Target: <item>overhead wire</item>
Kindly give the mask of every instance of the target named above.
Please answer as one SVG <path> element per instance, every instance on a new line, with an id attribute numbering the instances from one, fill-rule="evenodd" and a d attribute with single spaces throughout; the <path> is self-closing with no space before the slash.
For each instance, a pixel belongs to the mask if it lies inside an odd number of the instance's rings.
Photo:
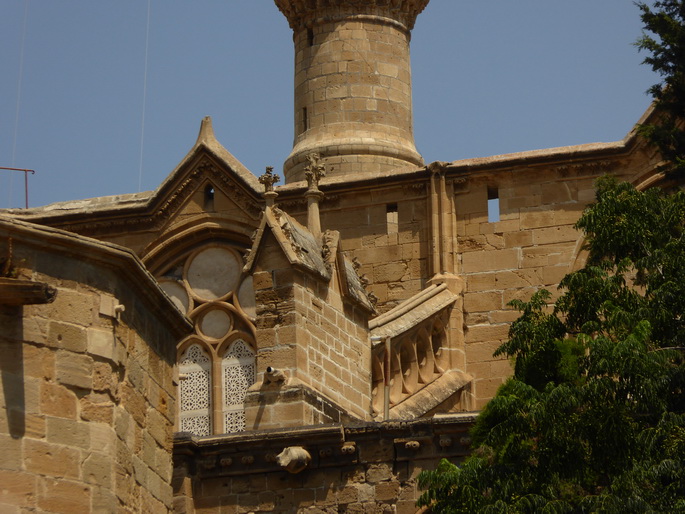
<path id="1" fill-rule="evenodd" d="M 148 0 L 147 7 L 146 35 L 145 40 L 144 72 L 143 83 L 143 96 L 141 122 L 140 156 L 139 161 L 139 170 L 138 193 L 142 190 L 143 165 L 144 149 L 145 123 L 147 89 L 148 62 L 149 44 L 150 21 L 151 13 L 151 0 Z"/>
<path id="2" fill-rule="evenodd" d="M 25 42 L 26 38 L 29 0 L 25 0 L 25 5 L 21 36 L 19 60 L 19 68 L 17 82 L 17 92 L 13 138 L 12 146 L 11 167 L 15 166 L 20 114 L 21 96 L 23 77 Z M 13 188 L 13 174 L 9 174 L 8 201 L 7 208 L 11 208 Z"/>

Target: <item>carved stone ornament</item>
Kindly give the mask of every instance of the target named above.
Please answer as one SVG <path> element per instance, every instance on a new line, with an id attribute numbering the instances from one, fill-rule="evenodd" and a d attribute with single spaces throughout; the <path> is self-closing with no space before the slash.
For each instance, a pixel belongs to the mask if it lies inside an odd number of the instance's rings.
<path id="1" fill-rule="evenodd" d="M 446 448 L 452 446 L 452 438 L 446 435 L 442 435 L 439 440 L 439 444 L 441 448 Z"/>
<path id="2" fill-rule="evenodd" d="M 593 176 L 611 172 L 613 170 L 619 167 L 619 163 L 611 160 L 604 160 L 600 161 L 592 161 L 567 164 L 555 167 L 555 171 L 563 178 L 577 177 L 588 175 Z"/>
<path id="3" fill-rule="evenodd" d="M 289 447 L 284 449 L 277 457 L 277 461 L 278 465 L 284 468 L 290 473 L 295 474 L 299 473 L 305 469 L 311 461 L 311 456 L 307 450 L 299 446 L 294 447 Z"/>
<path id="4" fill-rule="evenodd" d="M 426 166 L 426 170 L 430 172 L 430 173 L 434 175 L 439 174 L 444 174 L 446 171 L 449 164 L 448 162 L 438 161 L 434 161 Z"/>
<path id="5" fill-rule="evenodd" d="M 273 166 L 268 166 L 265 173 L 258 178 L 259 182 L 265 186 L 265 192 L 272 192 L 274 184 L 280 181 L 279 175 L 273 173 Z"/>
<path id="6" fill-rule="evenodd" d="M 421 445 L 419 441 L 413 440 L 411 441 L 407 441 L 405 444 L 405 448 L 409 450 L 413 450 L 415 451 L 419 449 Z"/>
<path id="7" fill-rule="evenodd" d="M 321 178 L 325 177 L 326 174 L 325 165 L 321 162 L 319 153 L 312 153 L 307 156 L 308 163 L 304 169 L 308 184 L 308 190 L 318 190 L 319 183 Z"/>
<path id="8" fill-rule="evenodd" d="M 341 448 L 341 453 L 347 455 L 351 455 L 355 453 L 356 451 L 356 443 L 354 442 L 346 442 Z"/>

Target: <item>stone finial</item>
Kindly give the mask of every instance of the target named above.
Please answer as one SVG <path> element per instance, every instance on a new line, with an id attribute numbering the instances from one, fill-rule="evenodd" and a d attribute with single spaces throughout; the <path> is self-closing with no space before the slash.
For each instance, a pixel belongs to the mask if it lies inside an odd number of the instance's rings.
<path id="1" fill-rule="evenodd" d="M 280 181 L 280 177 L 276 174 L 273 173 L 273 166 L 266 166 L 266 172 L 258 178 L 259 182 L 264 185 L 265 189 L 264 195 L 266 202 L 267 207 L 274 207 L 275 200 L 278 195 L 274 190 L 274 184 Z"/>
<path id="2" fill-rule="evenodd" d="M 212 118 L 209 116 L 205 116 L 202 120 L 200 129 L 196 143 L 198 145 L 202 143 L 208 144 L 212 142 L 216 142 L 215 136 L 212 123 Z"/>
<path id="3" fill-rule="evenodd" d="M 307 155 L 308 164 L 304 168 L 309 190 L 313 190 L 317 191 L 320 179 L 326 176 L 325 165 L 320 162 L 320 155 L 317 153 L 314 153 Z"/>
<path id="4" fill-rule="evenodd" d="M 308 189 L 305 195 L 308 205 L 308 209 L 307 226 L 311 233 L 317 237 L 321 236 L 321 229 L 319 209 L 319 203 L 324 195 L 318 188 L 320 179 L 325 176 L 325 165 L 320 162 L 320 155 L 316 153 L 307 154 L 307 159 L 308 163 L 304 169 L 308 184 Z"/>
<path id="5" fill-rule="evenodd" d="M 273 186 L 274 184 L 280 181 L 280 177 L 276 174 L 273 173 L 273 166 L 267 166 L 265 173 L 258 178 L 259 182 L 264 185 L 266 193 L 274 191 Z"/>

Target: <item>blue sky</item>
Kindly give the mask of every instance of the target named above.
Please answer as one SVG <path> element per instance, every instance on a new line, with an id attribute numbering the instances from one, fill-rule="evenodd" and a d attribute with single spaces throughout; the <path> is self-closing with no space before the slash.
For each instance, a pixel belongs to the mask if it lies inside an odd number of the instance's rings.
<path id="1" fill-rule="evenodd" d="M 293 144 L 292 36 L 286 20 L 270 0 L 53 0 L 1 0 L 0 15 L 0 166 L 36 169 L 29 179 L 30 205 L 155 189 L 194 144 L 202 116 L 211 115 L 218 140 L 257 176 L 270 164 L 280 169 Z M 631 0 L 432 0 L 417 22 L 412 40 L 413 93 L 416 144 L 426 161 L 460 159 L 623 138 L 651 102 L 645 91 L 656 79 L 632 44 L 641 32 L 639 13 Z M 0 208 L 24 206 L 23 178 L 20 174 L 0 171 Z M 148 5 L 150 10 L 146 68 L 146 44 Z"/>

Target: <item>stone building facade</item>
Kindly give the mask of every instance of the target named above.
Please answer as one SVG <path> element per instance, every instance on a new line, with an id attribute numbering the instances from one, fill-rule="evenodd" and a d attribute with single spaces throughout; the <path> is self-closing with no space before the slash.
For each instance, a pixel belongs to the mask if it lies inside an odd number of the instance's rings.
<path id="1" fill-rule="evenodd" d="M 583 264 L 582 238 L 573 226 L 585 206 L 594 199 L 593 181 L 607 172 L 642 187 L 662 184 L 658 156 L 632 132 L 624 140 L 451 162 L 423 163 L 413 140 L 409 54 L 410 30 L 429 0 L 275 0 L 295 33 L 295 139 L 292 153 L 285 159 L 283 186 L 270 168 L 258 179 L 217 141 L 209 118 L 203 119 L 196 144 L 156 191 L 0 212 L 0 402 L 0 442 L 6 456 L 1 465 L 0 506 L 9 512 L 416 512 L 417 475 L 443 457 L 458 460 L 468 452 L 468 426 L 511 372 L 509 361 L 492 357 L 517 315 L 507 303 L 544 287 L 554 291 L 562 276 Z"/>

